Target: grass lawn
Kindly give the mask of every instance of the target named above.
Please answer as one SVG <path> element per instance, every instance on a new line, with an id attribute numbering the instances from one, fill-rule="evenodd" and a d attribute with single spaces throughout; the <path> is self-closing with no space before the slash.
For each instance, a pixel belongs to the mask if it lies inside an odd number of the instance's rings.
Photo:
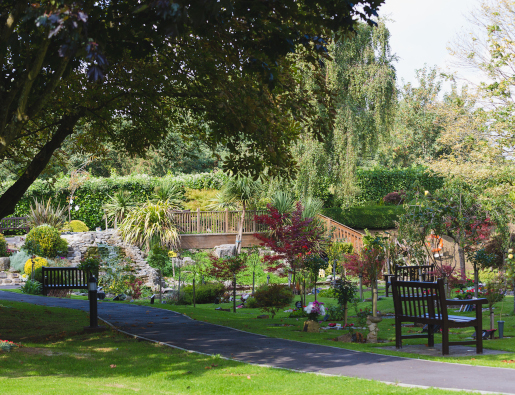
<path id="1" fill-rule="evenodd" d="M 408 388 L 360 379 L 327 376 L 254 366 L 223 359 L 186 352 L 157 344 L 138 341 L 112 331 L 96 334 L 85 334 L 81 328 L 88 324 L 87 313 L 68 309 L 53 308 L 0 300 L 0 339 L 21 343 L 22 347 L 8 352 L 0 351 L 0 383 L 1 393 L 10 394 L 130 394 L 136 393 L 151 394 L 293 394 L 325 394 L 347 392 L 362 394 L 447 394 L 446 390 Z"/>

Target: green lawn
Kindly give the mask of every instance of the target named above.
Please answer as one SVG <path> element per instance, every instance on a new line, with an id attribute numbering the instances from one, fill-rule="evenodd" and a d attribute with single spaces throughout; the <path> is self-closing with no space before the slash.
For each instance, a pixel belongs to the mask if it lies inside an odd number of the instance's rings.
<path id="1" fill-rule="evenodd" d="M 0 339 L 21 342 L 23 347 L 7 352 L 0 351 L 0 387 L 5 394 L 65 394 L 78 393 L 82 395 L 93 394 L 234 394 L 324 394 L 346 392 L 361 394 L 447 394 L 445 390 L 407 388 L 361 379 L 327 376 L 254 366 L 223 359 L 186 352 L 157 344 L 138 341 L 112 331 L 91 335 L 82 332 L 82 327 L 88 324 L 87 313 L 68 309 L 51 308 L 21 303 L 0 301 Z"/>

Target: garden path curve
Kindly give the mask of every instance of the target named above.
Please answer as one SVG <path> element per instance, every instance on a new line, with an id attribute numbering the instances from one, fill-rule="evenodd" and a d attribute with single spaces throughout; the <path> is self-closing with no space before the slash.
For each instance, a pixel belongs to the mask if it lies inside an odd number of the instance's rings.
<path id="1" fill-rule="evenodd" d="M 98 306 L 99 317 L 125 332 L 186 350 L 208 354 L 219 354 L 224 357 L 243 362 L 301 371 L 355 377 L 412 386 L 421 386 L 511 394 L 515 394 L 515 369 L 483 367 L 406 358 L 362 352 L 268 337 L 193 320 L 183 315 L 168 310 L 135 305 L 101 302 Z M 89 305 L 87 301 L 34 296 L 0 291 L 0 300 L 17 301 L 53 307 L 63 307 L 89 311 Z"/>

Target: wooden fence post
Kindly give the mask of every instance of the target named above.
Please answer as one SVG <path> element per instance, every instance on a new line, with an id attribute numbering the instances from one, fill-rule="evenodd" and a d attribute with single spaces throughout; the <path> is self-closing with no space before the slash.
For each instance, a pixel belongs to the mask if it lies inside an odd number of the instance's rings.
<path id="1" fill-rule="evenodd" d="M 200 218 L 200 208 L 197 208 L 197 232 L 199 235 L 201 231 Z"/>
<path id="2" fill-rule="evenodd" d="M 229 229 L 229 212 L 228 208 L 225 208 L 225 212 L 224 227 L 224 233 L 228 233 Z"/>

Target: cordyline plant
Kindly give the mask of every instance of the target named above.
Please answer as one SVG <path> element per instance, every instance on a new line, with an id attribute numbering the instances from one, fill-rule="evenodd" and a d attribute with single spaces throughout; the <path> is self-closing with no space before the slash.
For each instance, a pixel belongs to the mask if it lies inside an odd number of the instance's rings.
<path id="1" fill-rule="evenodd" d="M 317 221 L 313 218 L 303 218 L 303 207 L 301 203 L 297 202 L 293 211 L 289 212 L 281 213 L 273 206 L 267 205 L 268 214 L 255 217 L 256 222 L 267 226 L 269 230 L 266 234 L 254 234 L 261 241 L 260 245 L 270 248 L 277 255 L 267 255 L 262 259 L 268 266 L 267 271 L 271 272 L 291 270 L 293 277 L 293 284 L 295 284 L 296 276 L 297 272 L 304 267 L 304 260 L 309 253 L 317 254 L 321 252 L 322 248 L 324 230 L 322 224 Z"/>
<path id="2" fill-rule="evenodd" d="M 210 274 L 218 279 L 223 280 L 233 280 L 233 312 L 236 312 L 236 275 L 246 268 L 247 254 L 244 253 L 239 255 L 231 257 L 223 258 L 219 258 L 212 256 L 210 257 L 212 266 Z"/>

